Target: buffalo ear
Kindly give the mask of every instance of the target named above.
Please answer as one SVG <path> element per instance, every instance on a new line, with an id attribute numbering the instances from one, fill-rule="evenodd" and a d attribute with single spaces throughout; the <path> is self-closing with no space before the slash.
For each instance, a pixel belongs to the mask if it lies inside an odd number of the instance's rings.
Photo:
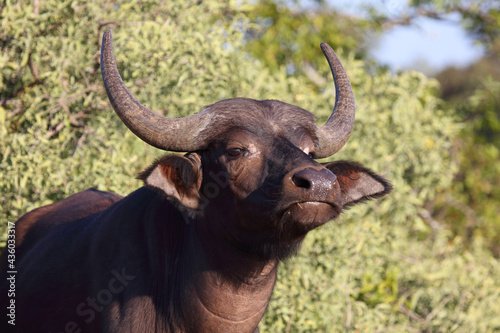
<path id="1" fill-rule="evenodd" d="M 334 162 L 322 164 L 335 174 L 339 183 L 341 190 L 343 207 L 347 207 L 372 198 L 378 198 L 392 191 L 392 185 L 385 179 L 379 175 L 357 163 L 346 161 L 338 161 Z"/>
<path id="2" fill-rule="evenodd" d="M 197 209 L 200 203 L 200 195 L 199 191 L 201 184 L 202 177 L 201 166 L 201 160 L 198 154 L 194 153 L 190 153 L 183 156 L 174 154 L 165 156 L 157 160 L 147 169 L 138 175 L 138 179 L 143 180 L 146 185 L 161 191 L 169 198 L 175 199 L 180 205 L 189 209 Z"/>

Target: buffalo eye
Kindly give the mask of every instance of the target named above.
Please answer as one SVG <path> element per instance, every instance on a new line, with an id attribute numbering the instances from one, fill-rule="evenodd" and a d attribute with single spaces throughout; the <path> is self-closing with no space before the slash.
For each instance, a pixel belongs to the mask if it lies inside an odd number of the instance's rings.
<path id="1" fill-rule="evenodd" d="M 245 150 L 240 148 L 230 148 L 232 149 L 228 149 L 226 153 L 227 153 L 228 156 L 233 157 L 233 158 L 238 157 L 244 154 L 245 152 Z"/>

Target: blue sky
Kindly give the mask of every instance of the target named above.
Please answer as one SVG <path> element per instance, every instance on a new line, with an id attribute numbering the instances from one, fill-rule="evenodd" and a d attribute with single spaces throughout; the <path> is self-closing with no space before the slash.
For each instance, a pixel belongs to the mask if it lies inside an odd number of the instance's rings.
<path id="1" fill-rule="evenodd" d="M 376 45 L 372 48 L 371 53 L 379 62 L 387 64 L 393 69 L 399 68 L 404 69 L 412 68 L 422 70 L 426 69 L 430 72 L 437 71 L 451 65 L 459 67 L 463 67 L 468 65 L 481 57 L 484 51 L 478 46 L 474 44 L 474 42 L 461 27 L 458 22 L 440 21 L 424 18 L 416 20 L 416 25 L 409 27 L 399 27 L 388 32 L 383 35 Z"/>
<path id="2" fill-rule="evenodd" d="M 415 25 L 408 27 L 401 27 L 393 28 L 372 44 L 371 53 L 379 63 L 387 64 L 392 70 L 403 69 L 415 69 L 424 71 L 430 74 L 451 65 L 459 67 L 466 66 L 483 56 L 484 50 L 477 46 L 461 27 L 459 21 L 459 16 L 455 15 L 446 21 L 439 21 L 425 18 L 421 18 L 415 21 Z M 396 15 L 406 8 L 407 0 L 387 0 L 383 1 L 367 0 L 329 0 L 328 3 L 340 11 L 356 15 L 361 12 L 360 6 L 364 4 L 371 4 L 390 15 Z"/>

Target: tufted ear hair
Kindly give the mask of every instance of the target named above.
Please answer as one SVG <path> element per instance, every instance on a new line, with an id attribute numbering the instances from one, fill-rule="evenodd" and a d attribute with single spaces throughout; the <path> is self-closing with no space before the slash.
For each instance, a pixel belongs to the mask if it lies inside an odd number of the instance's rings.
<path id="1" fill-rule="evenodd" d="M 342 195 L 342 201 L 343 207 L 348 207 L 372 198 L 378 198 L 392 191 L 392 185 L 384 178 L 367 168 L 356 162 L 342 161 L 335 161 L 337 162 L 325 163 L 323 164 L 326 168 L 333 172 L 336 176 L 340 186 Z"/>
<path id="2" fill-rule="evenodd" d="M 168 198 L 173 199 L 180 204 L 181 208 L 187 208 L 191 210 L 197 210 L 200 204 L 200 194 L 199 190 L 201 185 L 202 178 L 201 163 L 201 159 L 199 155 L 195 153 L 189 153 L 183 156 L 174 154 L 165 156 L 157 160 L 147 169 L 138 175 L 138 179 L 143 180 L 146 185 L 162 192 Z"/>

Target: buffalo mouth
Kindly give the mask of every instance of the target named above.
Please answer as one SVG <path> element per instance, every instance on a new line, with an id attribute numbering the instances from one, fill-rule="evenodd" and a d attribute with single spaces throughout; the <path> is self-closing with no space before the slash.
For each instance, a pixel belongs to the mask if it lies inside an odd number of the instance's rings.
<path id="1" fill-rule="evenodd" d="M 332 202 L 318 201 L 296 201 L 286 203 L 283 208 L 276 210 L 276 215 L 272 215 L 272 223 L 266 215 L 257 216 L 253 215 L 251 219 L 254 223 L 249 224 L 257 228 L 251 228 L 250 232 L 245 232 L 244 241 L 242 237 L 237 237 L 237 243 L 239 248 L 257 255 L 261 258 L 267 260 L 271 258 L 280 260 L 284 260 L 296 254 L 298 251 L 303 240 L 308 232 L 324 224 L 339 215 L 342 207 Z M 256 220 L 263 223 L 255 223 Z"/>
<path id="2" fill-rule="evenodd" d="M 285 225 L 284 226 L 285 228 L 296 229 L 296 232 L 301 233 L 305 233 L 324 224 L 339 215 L 341 211 L 340 207 L 333 203 L 320 201 L 304 201 L 300 202 L 296 202 L 291 204 L 286 208 L 283 216 Z"/>

